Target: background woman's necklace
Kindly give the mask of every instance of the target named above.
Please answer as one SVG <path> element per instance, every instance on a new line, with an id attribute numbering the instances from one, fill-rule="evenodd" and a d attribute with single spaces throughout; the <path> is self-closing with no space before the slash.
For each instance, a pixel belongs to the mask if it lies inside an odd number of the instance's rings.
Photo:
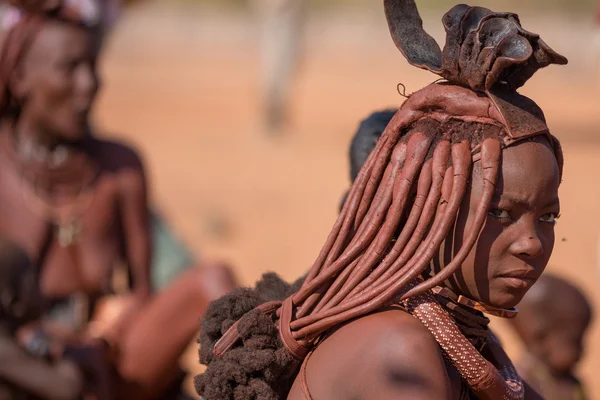
<path id="1" fill-rule="evenodd" d="M 51 223 L 55 237 L 61 247 L 69 247 L 75 244 L 81 233 L 80 218 L 92 201 L 93 193 L 91 186 L 97 174 L 97 170 L 87 155 L 79 155 L 78 160 L 72 163 L 73 154 L 64 146 L 59 146 L 51 151 L 34 144 L 31 140 L 25 140 L 16 143 L 17 155 L 20 161 L 23 193 L 26 202 L 33 210 Z"/>
<path id="2" fill-rule="evenodd" d="M 55 228 L 57 228 L 57 232 L 56 236 L 61 247 L 68 247 L 75 243 L 80 232 L 80 226 L 76 218 L 71 218 L 68 222 L 60 224 Z"/>
<path id="3" fill-rule="evenodd" d="M 58 195 L 54 193 L 50 193 L 37 183 L 33 182 L 29 186 L 30 191 L 23 188 L 24 197 L 31 208 L 51 223 L 55 237 L 61 247 L 69 247 L 75 244 L 78 240 L 81 233 L 81 217 L 89 206 L 93 198 L 93 190 L 83 185 L 76 193 L 64 196 Z"/>

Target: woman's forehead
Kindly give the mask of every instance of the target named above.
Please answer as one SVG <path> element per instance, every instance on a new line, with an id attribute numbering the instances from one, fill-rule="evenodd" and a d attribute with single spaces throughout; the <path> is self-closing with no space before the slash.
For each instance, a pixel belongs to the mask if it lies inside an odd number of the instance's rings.
<path id="1" fill-rule="evenodd" d="M 517 172 L 523 172 L 518 175 L 523 177 L 528 176 L 532 179 L 541 179 L 548 175 L 558 175 L 558 163 L 554 151 L 546 139 L 538 139 L 536 140 L 526 140 L 505 148 L 502 152 L 501 162 L 503 175 L 507 173 L 512 173 L 513 175 Z"/>
<path id="2" fill-rule="evenodd" d="M 38 62 L 42 60 L 48 60 L 88 52 L 93 49 L 94 43 L 94 35 L 90 30 L 66 22 L 47 20 L 43 25 L 33 41 L 28 52 L 30 60 Z"/>
<path id="3" fill-rule="evenodd" d="M 558 164 L 555 154 L 547 139 L 542 138 L 533 140 L 524 140 L 502 150 L 501 168 L 497 183 L 496 196 L 500 195 L 532 204 L 538 200 L 550 202 L 557 197 L 560 180 Z M 473 189 L 481 188 L 481 161 L 476 161 L 473 167 Z"/>

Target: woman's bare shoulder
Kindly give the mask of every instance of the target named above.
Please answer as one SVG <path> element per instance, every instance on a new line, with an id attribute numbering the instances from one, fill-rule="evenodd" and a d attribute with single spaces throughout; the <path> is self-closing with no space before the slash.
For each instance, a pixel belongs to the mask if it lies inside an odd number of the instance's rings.
<path id="1" fill-rule="evenodd" d="M 93 143 L 95 148 L 96 156 L 99 160 L 104 168 L 112 172 L 128 172 L 132 171 L 143 172 L 144 170 L 143 159 L 141 154 L 134 146 L 122 141 L 111 140 L 97 137 L 93 137 Z"/>
<path id="2" fill-rule="evenodd" d="M 143 196 L 146 189 L 145 169 L 141 155 L 135 148 L 123 142 L 108 140 L 94 137 L 94 141 L 97 159 L 100 163 L 104 172 L 110 173 L 118 187 L 125 197 L 136 197 Z"/>
<path id="3" fill-rule="evenodd" d="M 434 338 L 423 324 L 405 312 L 399 309 L 389 309 L 357 319 L 341 327 L 319 345 L 307 363 L 306 374 L 308 384 L 314 399 L 348 399 L 352 398 L 371 399 L 447 399 L 451 390 L 445 364 L 440 350 Z M 292 390 L 291 395 L 300 387 L 296 382 Z M 289 397 L 289 399 L 299 399 L 303 397 Z"/>

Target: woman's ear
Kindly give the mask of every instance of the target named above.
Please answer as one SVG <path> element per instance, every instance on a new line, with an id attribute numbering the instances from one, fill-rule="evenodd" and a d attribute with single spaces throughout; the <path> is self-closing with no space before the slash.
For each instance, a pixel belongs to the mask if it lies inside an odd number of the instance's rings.
<path id="1" fill-rule="evenodd" d="M 8 85 L 8 89 L 12 98 L 18 102 L 16 103 L 22 104 L 23 102 L 28 96 L 30 92 L 31 82 L 30 74 L 27 74 L 23 65 L 19 65 L 12 71 L 9 77 Z"/>
<path id="2" fill-rule="evenodd" d="M 384 0 L 384 6 L 388 24 L 393 41 L 409 63 L 417 67 L 428 70 L 435 73 L 440 73 L 442 68 L 442 52 L 437 42 L 423 28 L 423 23 L 420 17 L 414 0 Z"/>

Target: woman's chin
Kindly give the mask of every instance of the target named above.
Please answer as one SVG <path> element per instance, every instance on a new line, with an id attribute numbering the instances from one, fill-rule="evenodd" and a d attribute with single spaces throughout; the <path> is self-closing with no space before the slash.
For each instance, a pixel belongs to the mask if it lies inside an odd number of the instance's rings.
<path id="1" fill-rule="evenodd" d="M 505 291 L 494 296 L 490 296 L 490 300 L 489 305 L 497 308 L 506 309 L 511 309 L 517 306 L 525 295 L 526 290 L 517 291 L 515 290 L 511 290 L 509 291 Z"/>

